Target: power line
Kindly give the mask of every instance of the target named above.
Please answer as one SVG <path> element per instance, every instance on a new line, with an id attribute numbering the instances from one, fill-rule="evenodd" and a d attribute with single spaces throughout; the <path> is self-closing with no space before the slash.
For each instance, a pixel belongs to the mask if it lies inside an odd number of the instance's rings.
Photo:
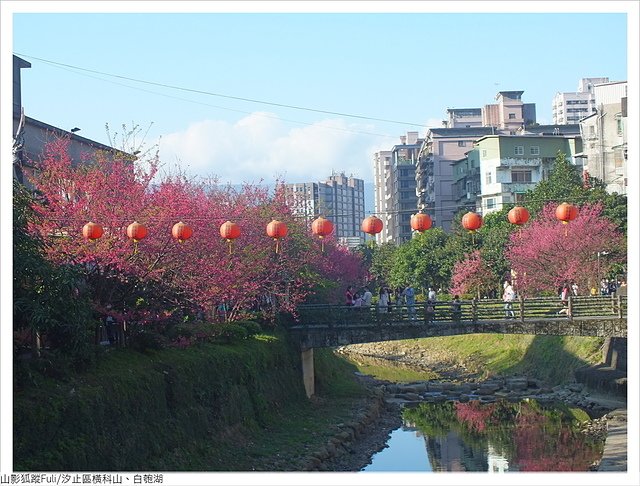
<path id="1" fill-rule="evenodd" d="M 16 52 L 14 54 L 20 56 L 44 62 L 52 65 L 61 66 L 77 70 L 130 81 L 193 93 L 224 98 L 265 105 L 311 112 L 327 114 L 365 120 L 421 127 L 426 127 L 422 124 L 386 119 L 326 110 L 317 109 L 281 103 L 272 102 L 224 94 L 190 88 L 134 78 L 122 75 L 108 73 L 72 65 L 49 60 Z"/>
<path id="2" fill-rule="evenodd" d="M 66 71 L 120 86 L 160 96 L 203 106 L 213 107 L 213 108 L 271 119 L 303 125 L 320 127 L 324 129 L 375 136 L 396 139 L 396 135 L 383 134 L 359 130 L 329 126 L 316 123 L 303 122 L 270 115 L 265 113 L 258 113 L 235 109 L 180 97 L 154 91 L 110 80 L 84 73 L 79 73 L 64 67 L 56 66 Z"/>

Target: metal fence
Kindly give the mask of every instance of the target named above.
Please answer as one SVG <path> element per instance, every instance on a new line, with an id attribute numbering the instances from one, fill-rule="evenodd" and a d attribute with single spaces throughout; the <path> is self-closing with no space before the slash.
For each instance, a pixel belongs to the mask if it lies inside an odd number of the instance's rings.
<path id="1" fill-rule="evenodd" d="M 627 296 L 572 296 L 564 303 L 553 297 L 527 298 L 516 299 L 508 306 L 500 299 L 475 299 L 456 302 L 452 301 L 418 302 L 413 306 L 404 305 L 380 307 L 376 305 L 357 307 L 340 305 L 318 304 L 301 305 L 297 309 L 297 316 L 291 316 L 285 324 L 290 327 L 309 326 L 324 326 L 329 327 L 378 325 L 398 323 L 481 322 L 515 319 L 523 322 L 535 320 L 564 318 L 571 319 L 623 318 L 627 317 Z"/>

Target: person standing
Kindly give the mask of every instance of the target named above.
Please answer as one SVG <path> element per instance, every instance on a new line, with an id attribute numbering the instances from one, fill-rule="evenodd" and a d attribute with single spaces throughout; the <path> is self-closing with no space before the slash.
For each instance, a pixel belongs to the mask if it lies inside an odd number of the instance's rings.
<path id="1" fill-rule="evenodd" d="M 385 313 L 388 311 L 389 301 L 389 294 L 386 288 L 385 287 L 381 287 L 379 293 L 378 307 L 378 311 L 381 313 Z"/>
<path id="2" fill-rule="evenodd" d="M 346 291 L 345 294 L 345 305 L 348 306 L 352 306 L 354 302 L 354 299 L 353 288 L 350 284 L 350 286 L 348 286 Z"/>
<path id="3" fill-rule="evenodd" d="M 432 289 L 434 288 L 429 287 L 428 290 L 428 300 L 429 300 L 434 303 L 436 302 L 437 298 L 437 296 L 435 290 Z"/>
<path id="4" fill-rule="evenodd" d="M 368 287 L 364 287 L 363 302 L 363 306 L 369 307 L 371 304 L 372 298 L 372 294 Z"/>
<path id="5" fill-rule="evenodd" d="M 563 285 L 560 296 L 562 307 L 558 313 L 559 314 L 564 314 L 569 315 L 569 308 L 568 301 L 570 297 L 571 293 L 570 285 L 566 281 Z"/>
<path id="6" fill-rule="evenodd" d="M 577 284 L 574 280 L 571 285 L 571 289 L 573 297 L 574 296 L 578 296 L 578 293 L 579 289 Z"/>
<path id="7" fill-rule="evenodd" d="M 513 302 L 515 298 L 515 292 L 510 282 L 505 282 L 503 296 L 505 315 L 505 317 L 510 318 L 514 318 L 515 316 L 513 310 Z"/>
<path id="8" fill-rule="evenodd" d="M 452 317 L 454 322 L 459 323 L 461 319 L 462 312 L 461 303 L 458 295 L 454 295 L 453 300 L 451 306 L 452 313 Z"/>
<path id="9" fill-rule="evenodd" d="M 411 320 L 416 320 L 415 295 L 415 290 L 409 283 L 405 289 L 404 288 L 403 294 L 406 302 L 407 308 L 408 313 Z"/>

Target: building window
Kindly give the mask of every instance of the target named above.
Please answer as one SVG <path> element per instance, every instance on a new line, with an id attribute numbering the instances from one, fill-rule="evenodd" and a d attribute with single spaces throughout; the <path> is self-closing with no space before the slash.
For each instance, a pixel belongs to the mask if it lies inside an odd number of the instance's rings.
<path id="1" fill-rule="evenodd" d="M 525 198 L 525 194 L 523 193 L 515 193 L 514 196 L 514 202 L 517 203 L 523 203 Z"/>
<path id="2" fill-rule="evenodd" d="M 530 149 L 530 154 L 533 155 L 540 155 L 540 151 L 539 146 L 531 146 Z"/>
<path id="3" fill-rule="evenodd" d="M 492 173 L 493 172 L 490 171 L 486 172 L 486 178 L 485 180 L 486 184 L 492 184 Z"/>
<path id="4" fill-rule="evenodd" d="M 466 145 L 466 141 L 459 141 L 457 142 L 458 146 L 459 147 L 465 147 Z"/>
<path id="5" fill-rule="evenodd" d="M 524 155 L 524 147 L 522 146 L 515 146 L 515 155 Z"/>
<path id="6" fill-rule="evenodd" d="M 496 199 L 494 198 L 488 198 L 486 201 L 486 208 L 489 209 L 495 209 L 496 205 Z"/>
<path id="7" fill-rule="evenodd" d="M 511 183 L 528 183 L 532 182 L 532 170 L 511 170 Z"/>
<path id="8" fill-rule="evenodd" d="M 623 130 L 622 115 L 620 114 L 616 114 L 615 116 L 617 131 L 618 136 L 623 134 Z"/>
<path id="9" fill-rule="evenodd" d="M 509 113 L 509 119 L 515 119 L 516 117 L 515 113 Z"/>

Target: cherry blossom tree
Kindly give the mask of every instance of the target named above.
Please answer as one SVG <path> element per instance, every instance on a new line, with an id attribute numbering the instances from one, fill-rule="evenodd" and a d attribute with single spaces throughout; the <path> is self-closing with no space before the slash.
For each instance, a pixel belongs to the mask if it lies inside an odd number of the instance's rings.
<path id="1" fill-rule="evenodd" d="M 162 321 L 175 312 L 210 311 L 223 302 L 227 306 L 229 318 L 238 318 L 265 299 L 285 310 L 291 310 L 308 296 L 322 279 L 352 281 L 359 278 L 362 271 L 360 258 L 335 245 L 335 241 L 329 237 L 324 254 L 310 236 L 306 222 L 292 215 L 280 188 L 273 195 L 264 187 L 246 184 L 240 189 L 216 184 L 215 180 L 196 182 L 180 174 L 157 179 L 159 160 L 132 161 L 128 155 L 98 153 L 76 166 L 68 155 L 68 139 L 58 139 L 48 145 L 38 166 L 39 170 L 31 181 L 40 197 L 35 208 L 39 222 L 29 228 L 44 241 L 48 259 L 58 264 L 71 265 L 82 270 L 93 290 L 94 308 L 100 312 L 108 311 L 117 317 L 144 322 Z M 273 219 L 279 219 L 287 224 L 289 231 L 276 254 L 274 242 L 266 235 L 266 224 Z M 229 252 L 229 244 L 219 236 L 219 228 L 228 219 L 241 227 L 241 234 Z M 180 243 L 171 237 L 171 228 L 179 220 L 193 227 L 193 237 Z M 82 226 L 91 220 L 104 226 L 104 235 L 95 241 L 82 238 Z M 135 220 L 148 228 L 148 236 L 136 243 L 127 238 L 126 227 Z"/>
<path id="2" fill-rule="evenodd" d="M 456 263 L 453 268 L 450 293 L 459 295 L 466 294 L 477 294 L 479 299 L 482 293 L 490 289 L 496 279 L 487 264 L 483 259 L 479 250 L 475 250 L 468 255 L 465 259 Z"/>
<path id="3" fill-rule="evenodd" d="M 544 291 L 554 291 L 565 282 L 575 281 L 580 288 L 587 289 L 596 284 L 613 264 L 626 261 L 626 241 L 613 222 L 603 217 L 601 204 L 585 204 L 579 207 L 578 217 L 565 225 L 555 218 L 556 203 L 548 203 L 533 221 L 519 231 L 512 233 L 506 251 L 506 256 L 517 276 L 517 287 L 519 291 L 530 295 Z M 600 258 L 606 252 L 608 257 Z"/>

